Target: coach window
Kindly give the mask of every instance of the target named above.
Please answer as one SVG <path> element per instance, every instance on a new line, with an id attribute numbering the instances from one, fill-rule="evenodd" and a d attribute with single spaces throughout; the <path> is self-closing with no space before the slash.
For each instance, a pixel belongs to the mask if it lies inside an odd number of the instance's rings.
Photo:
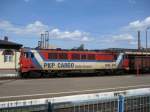
<path id="1" fill-rule="evenodd" d="M 3 52 L 4 58 L 4 62 L 13 62 L 13 55 L 14 55 L 12 50 L 4 50 Z"/>
<path id="2" fill-rule="evenodd" d="M 81 54 L 81 58 L 82 60 L 86 60 L 87 58 L 86 54 Z"/>
<path id="3" fill-rule="evenodd" d="M 95 54 L 88 54 L 88 60 L 95 60 Z"/>
<path id="4" fill-rule="evenodd" d="M 75 60 L 80 60 L 80 55 L 78 54 L 72 54 L 72 59 Z"/>
<path id="5" fill-rule="evenodd" d="M 48 59 L 57 59 L 57 53 L 49 53 L 48 55 Z"/>
<path id="6" fill-rule="evenodd" d="M 67 54 L 65 53 L 59 53 L 59 59 L 68 59 Z"/>

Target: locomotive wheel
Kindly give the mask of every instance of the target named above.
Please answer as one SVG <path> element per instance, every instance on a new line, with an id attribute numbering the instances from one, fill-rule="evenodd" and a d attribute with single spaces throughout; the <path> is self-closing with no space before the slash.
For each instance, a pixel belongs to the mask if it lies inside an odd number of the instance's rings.
<path id="1" fill-rule="evenodd" d="M 122 70 L 118 70 L 114 73 L 117 75 L 122 75 L 126 73 Z"/>
<path id="2" fill-rule="evenodd" d="M 22 78 L 28 78 L 28 72 L 24 72 L 26 73 L 20 73 L 19 77 L 20 76 Z"/>
<path id="3" fill-rule="evenodd" d="M 96 74 L 99 76 L 104 76 L 105 75 L 105 71 L 98 71 Z"/>
<path id="4" fill-rule="evenodd" d="M 41 73 L 41 77 L 44 78 L 48 78 L 53 77 L 53 74 L 51 73 Z"/>
<path id="5" fill-rule="evenodd" d="M 65 73 L 56 73 L 56 77 L 65 77 L 66 76 Z"/>
<path id="6" fill-rule="evenodd" d="M 149 73 L 149 69 L 150 68 L 146 67 L 142 69 L 142 73 Z"/>
<path id="7" fill-rule="evenodd" d="M 31 78 L 41 78 L 41 72 L 31 71 L 29 72 L 28 73 L 28 77 Z"/>

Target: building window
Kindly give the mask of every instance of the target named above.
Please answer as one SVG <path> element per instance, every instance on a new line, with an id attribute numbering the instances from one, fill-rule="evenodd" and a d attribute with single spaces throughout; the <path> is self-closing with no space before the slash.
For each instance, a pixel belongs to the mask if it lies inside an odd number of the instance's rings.
<path id="1" fill-rule="evenodd" d="M 14 54 L 12 50 L 4 50 L 3 52 L 4 58 L 4 62 L 13 62 L 13 56 Z"/>
<path id="2" fill-rule="evenodd" d="M 4 55 L 4 62 L 13 62 L 13 55 Z"/>

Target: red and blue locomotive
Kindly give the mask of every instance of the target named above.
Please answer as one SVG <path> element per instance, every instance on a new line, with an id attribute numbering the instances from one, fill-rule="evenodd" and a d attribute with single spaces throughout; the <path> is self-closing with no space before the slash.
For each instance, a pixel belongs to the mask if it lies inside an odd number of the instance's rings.
<path id="1" fill-rule="evenodd" d="M 101 75 L 108 74 L 124 72 L 135 71 L 137 68 L 142 69 L 146 68 L 146 70 L 150 70 L 150 53 L 148 53 L 144 54 L 144 52 L 134 51 L 122 51 L 118 52 L 118 50 L 97 50 L 99 51 L 93 50 L 80 50 L 82 51 L 76 50 L 71 50 L 51 49 L 36 49 L 24 48 L 21 50 L 20 65 L 20 73 L 24 76 L 28 76 L 30 72 L 33 76 L 34 72 L 37 76 L 48 76 L 61 74 L 74 73 L 96 73 Z"/>

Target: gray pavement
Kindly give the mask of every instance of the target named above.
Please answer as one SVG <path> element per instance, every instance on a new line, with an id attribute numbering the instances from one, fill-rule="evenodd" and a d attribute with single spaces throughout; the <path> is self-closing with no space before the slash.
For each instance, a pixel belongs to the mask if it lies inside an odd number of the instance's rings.
<path id="1" fill-rule="evenodd" d="M 87 93 L 104 92 L 119 90 L 122 90 L 136 88 L 150 87 L 150 75 L 138 76 L 138 77 L 134 75 L 129 75 L 127 76 L 117 76 L 97 77 L 91 77 L 65 78 L 58 78 L 38 79 L 20 79 L 4 80 L 0 80 L 0 101 L 17 100 L 25 99 L 38 98 L 52 97 L 70 95 Z"/>

